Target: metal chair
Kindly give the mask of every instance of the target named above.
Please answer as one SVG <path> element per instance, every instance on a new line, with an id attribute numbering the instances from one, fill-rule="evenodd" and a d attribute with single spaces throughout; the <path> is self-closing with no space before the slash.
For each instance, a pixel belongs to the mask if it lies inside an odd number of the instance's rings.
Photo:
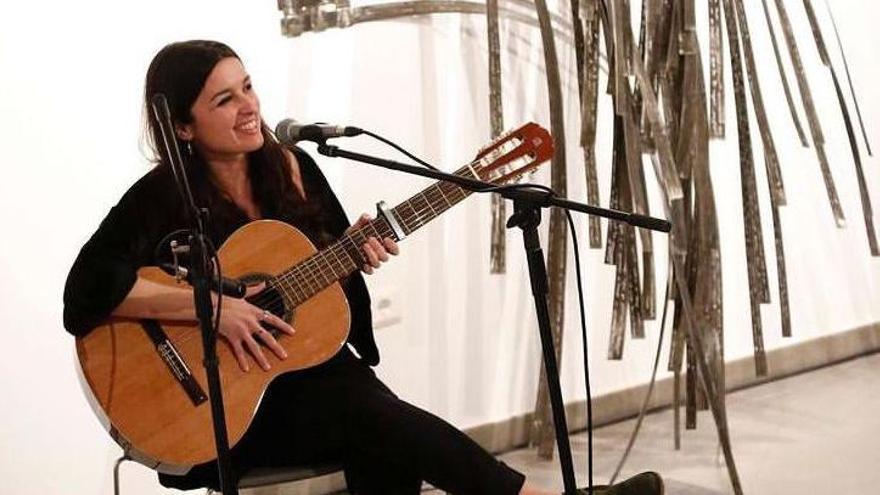
<path id="1" fill-rule="evenodd" d="M 113 475 L 114 495 L 120 495 L 119 482 L 119 469 L 122 462 L 132 460 L 127 454 L 123 454 L 122 456 L 117 459 L 114 465 L 113 471 Z"/>
<path id="2" fill-rule="evenodd" d="M 239 482 L 238 488 L 242 489 L 263 487 L 304 480 L 318 477 L 341 471 L 342 467 L 337 463 L 325 463 L 302 466 L 297 466 L 277 468 L 256 468 L 246 472 Z M 125 454 L 118 458 L 114 465 L 113 474 L 114 495 L 120 495 L 119 478 L 119 467 L 125 461 L 131 461 L 130 457 Z M 206 495 L 217 493 L 208 488 Z"/>
<path id="3" fill-rule="evenodd" d="M 337 463 L 326 463 L 301 466 L 266 468 L 256 468 L 246 472 L 239 481 L 238 487 L 242 489 L 263 487 L 305 480 L 322 476 L 342 471 L 342 466 Z M 211 495 L 218 492 L 208 489 L 205 495 Z M 346 492 L 333 492 L 336 493 L 348 493 Z"/>

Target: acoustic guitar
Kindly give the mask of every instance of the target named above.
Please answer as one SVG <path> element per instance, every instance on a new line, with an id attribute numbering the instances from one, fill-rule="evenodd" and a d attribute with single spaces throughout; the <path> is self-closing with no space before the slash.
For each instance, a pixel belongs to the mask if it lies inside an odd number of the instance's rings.
<path id="1" fill-rule="evenodd" d="M 263 219 L 246 224 L 231 235 L 218 251 L 224 275 L 237 278 L 266 281 L 266 289 L 247 300 L 287 320 L 296 330 L 295 336 L 274 331 L 276 339 L 289 355 L 284 361 L 266 352 L 271 368 L 268 372 L 254 366 L 248 373 L 241 370 L 228 344 L 223 341 L 217 348 L 230 446 L 236 444 L 247 430 L 269 383 L 280 374 L 316 366 L 334 356 L 346 342 L 350 323 L 349 307 L 339 281 L 364 266 L 361 247 L 367 237 L 403 239 L 468 196 L 469 192 L 451 183 L 439 181 L 392 209 L 379 204 L 379 213 L 372 222 L 343 236 L 318 252 L 305 235 L 286 223 Z M 113 317 L 75 341 L 83 387 L 97 416 L 130 458 L 162 472 L 174 474 L 186 473 L 192 466 L 217 458 L 199 328 L 196 322 L 142 320 Z M 550 159 L 554 148 L 548 131 L 530 122 L 502 136 L 480 151 L 474 161 L 454 172 L 458 175 L 503 185 Z M 154 282 L 170 285 L 181 283 L 157 267 L 143 267 L 137 274 Z"/>

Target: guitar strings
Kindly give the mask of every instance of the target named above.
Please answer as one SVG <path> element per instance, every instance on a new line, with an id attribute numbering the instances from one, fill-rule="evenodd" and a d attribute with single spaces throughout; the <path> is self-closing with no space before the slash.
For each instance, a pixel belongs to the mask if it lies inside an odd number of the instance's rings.
<path id="1" fill-rule="evenodd" d="M 330 281 L 326 269 L 321 267 L 318 258 L 327 258 L 326 254 L 340 248 L 353 266 L 351 269 L 342 265 L 343 276 L 357 269 L 357 265 L 342 245 L 345 241 L 353 246 L 357 246 L 355 237 L 359 237 L 366 242 L 365 232 L 370 229 L 382 238 L 390 237 L 394 234 L 386 222 L 375 219 L 367 224 L 342 236 L 325 249 L 313 254 L 286 271 L 266 281 L 266 288 L 249 301 L 254 305 L 278 315 L 283 315 L 287 309 L 284 300 L 284 295 L 291 301 L 291 305 L 295 307 L 305 302 L 341 277 L 326 284 L 308 284 L 304 290 L 301 281 L 308 277 L 318 282 L 317 274 Z M 429 212 L 436 215 L 436 211 L 426 202 L 425 206 L 416 210 L 410 205 L 411 214 L 400 216 L 400 220 L 409 227 L 417 221 L 419 224 L 407 230 L 412 231 L 423 225 L 422 219 L 427 217 Z M 176 340 L 175 344 L 181 346 L 200 338 L 200 334 L 195 333 Z M 297 287 L 302 296 L 290 297 Z M 375 227 L 378 222 L 383 229 L 385 236 Z M 276 340 L 288 334 L 280 333 L 274 336 Z M 330 270 L 335 278 L 336 273 L 331 266 Z M 284 282 L 288 283 L 288 291 L 284 286 Z M 299 275 L 296 279 L 292 275 Z M 463 195 L 459 200 L 467 196 Z"/>
<path id="2" fill-rule="evenodd" d="M 372 230 L 377 238 L 393 237 L 393 233 L 386 222 L 376 219 L 361 228 L 346 235 L 320 252 L 301 262 L 291 269 L 275 277 L 276 288 L 296 304 L 307 300 L 313 295 L 337 280 L 357 269 L 358 265 L 352 258 L 350 251 L 343 246 L 344 242 L 350 244 L 354 251 L 362 252 L 358 246 L 366 241 L 365 231 Z M 435 185 L 406 203 L 410 208 L 411 213 L 403 215 L 397 214 L 408 228 L 416 218 L 421 225 L 429 210 L 435 216 L 439 213 L 432 205 L 442 199 L 448 208 L 467 196 L 460 188 L 448 184 L 449 194 L 457 190 L 459 197 L 450 201 L 442 187 Z M 417 205 L 418 211 L 410 204 L 417 200 L 421 195 L 425 206 Z M 252 302 L 264 308 L 265 300 L 256 297 Z M 347 262 L 340 263 L 340 249 Z M 410 232 L 418 226 L 409 228 Z M 307 280 L 314 280 L 314 284 Z M 377 223 L 381 229 L 376 228 Z M 402 209 L 398 206 L 395 210 Z M 336 261 L 331 260 L 331 255 Z M 364 261 L 362 256 L 360 261 Z"/>
<path id="3" fill-rule="evenodd" d="M 394 237 L 394 233 L 384 219 L 378 218 L 372 220 L 362 227 L 345 234 L 324 249 L 311 255 L 294 266 L 266 281 L 266 288 L 250 300 L 251 303 L 274 314 L 283 316 L 286 309 L 285 296 L 295 308 L 302 304 L 318 293 L 352 272 L 358 269 L 358 261 L 365 264 L 362 247 L 367 241 L 366 230 L 371 229 L 378 238 Z M 393 209 L 394 216 L 400 221 L 408 234 L 419 228 L 467 197 L 471 193 L 456 185 L 441 181 L 420 192 Z M 500 149 L 475 162 L 478 169 L 483 169 L 488 162 L 496 160 Z M 476 178 L 480 178 L 471 163 L 456 171 L 456 176 L 469 172 Z M 349 243 L 358 254 L 360 259 L 356 261 L 342 244 Z M 184 344 L 199 337 L 198 334 L 177 340 L 179 344 Z M 273 327 L 270 331 L 277 340 L 286 335 Z M 341 250 L 351 266 L 346 266 L 345 262 L 339 263 L 340 258 L 336 250 Z M 440 204 L 438 199 L 442 199 L 446 204 L 446 208 L 435 208 L 432 203 Z M 306 281 L 305 290 L 302 284 L 307 276 L 316 281 L 314 285 Z M 336 265 L 328 259 L 331 253 L 336 260 Z M 334 266 L 341 268 L 341 276 L 336 273 Z M 409 213 L 402 212 L 405 205 L 410 209 Z M 382 228 L 383 233 L 376 228 L 377 224 Z M 456 193 L 460 197 L 456 198 L 451 193 Z M 417 204 L 420 197 L 422 204 Z M 323 282 L 318 279 L 319 274 Z"/>
<path id="4" fill-rule="evenodd" d="M 352 258 L 351 254 L 342 244 L 346 242 L 352 245 L 353 250 L 361 254 L 361 250 L 355 242 L 354 237 L 359 237 L 358 244 L 366 243 L 365 231 L 372 229 L 378 238 L 393 237 L 394 234 L 386 222 L 375 219 L 363 227 L 347 234 L 323 250 L 302 261 L 292 268 L 280 274 L 273 279 L 273 289 L 281 291 L 294 305 L 300 304 L 337 280 L 357 269 L 358 265 Z M 396 215 L 411 232 L 426 223 L 425 218 L 430 220 L 439 214 L 431 203 L 439 203 L 440 198 L 446 203 L 446 208 L 439 208 L 444 211 L 468 196 L 463 189 L 453 184 L 438 182 L 394 209 Z M 259 295 L 251 301 L 261 307 L 269 309 L 265 296 Z M 471 167 L 465 166 L 455 173 L 459 174 L 469 171 L 477 176 Z M 339 263 L 340 257 L 336 252 L 341 249 L 348 262 Z M 404 205 L 409 207 L 411 213 L 401 214 Z M 417 203 L 421 197 L 422 204 L 416 204 L 417 209 L 413 207 L 413 203 Z M 336 263 L 329 259 L 331 254 L 336 259 Z M 336 267 L 340 268 L 341 276 L 336 273 Z M 317 283 L 313 284 L 306 281 L 310 278 Z M 375 227 L 378 222 L 383 232 Z M 413 220 L 418 224 L 411 227 Z M 360 263 L 366 261 L 360 256 Z M 426 215 L 430 209 L 431 216 Z M 306 288 L 302 288 L 305 280 Z"/>

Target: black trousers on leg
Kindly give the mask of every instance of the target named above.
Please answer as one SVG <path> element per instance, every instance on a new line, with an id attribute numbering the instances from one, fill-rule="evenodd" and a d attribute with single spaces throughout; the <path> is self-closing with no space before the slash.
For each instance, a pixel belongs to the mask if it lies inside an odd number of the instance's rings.
<path id="1" fill-rule="evenodd" d="M 253 423 L 244 437 L 232 450 L 235 473 L 239 476 L 251 468 L 296 465 L 324 462 L 343 462 L 349 491 L 359 495 L 407 495 L 419 493 L 422 481 L 457 495 L 517 495 L 524 481 L 524 476 L 498 461 L 468 437 L 442 419 L 401 400 L 376 377 L 373 371 L 345 349 L 328 363 L 313 369 L 280 377 L 269 387 Z M 180 488 L 219 485 L 215 462 L 194 467 L 185 477 L 160 475 L 161 484 Z"/>

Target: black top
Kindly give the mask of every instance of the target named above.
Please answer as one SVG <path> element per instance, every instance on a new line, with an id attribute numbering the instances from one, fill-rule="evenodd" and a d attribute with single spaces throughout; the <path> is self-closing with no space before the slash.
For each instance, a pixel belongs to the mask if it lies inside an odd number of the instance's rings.
<path id="1" fill-rule="evenodd" d="M 126 296 L 136 281 L 138 268 L 165 261 L 167 248 L 156 254 L 156 247 L 168 234 L 188 226 L 172 173 L 168 167 L 157 167 L 138 180 L 110 211 L 97 230 L 81 250 L 69 273 L 64 292 L 64 327 L 73 335 L 82 336 L 103 322 Z M 320 249 L 342 235 L 350 224 L 338 200 L 312 158 L 302 150 L 294 147 L 307 200 L 294 205 L 270 205 L 261 200 L 259 186 L 254 186 L 255 197 L 264 218 L 284 221 L 301 230 Z M 249 222 L 248 216 L 227 198 L 220 196 L 210 184 L 204 166 L 190 166 L 188 177 L 198 206 L 207 206 L 211 216 L 207 227 L 209 238 L 218 247 L 238 228 Z M 376 365 L 380 359 L 373 337 L 369 296 L 362 276 L 356 272 L 341 282 L 352 313 L 349 341 L 368 365 Z M 260 173 L 253 165 L 250 172 L 252 179 Z"/>

